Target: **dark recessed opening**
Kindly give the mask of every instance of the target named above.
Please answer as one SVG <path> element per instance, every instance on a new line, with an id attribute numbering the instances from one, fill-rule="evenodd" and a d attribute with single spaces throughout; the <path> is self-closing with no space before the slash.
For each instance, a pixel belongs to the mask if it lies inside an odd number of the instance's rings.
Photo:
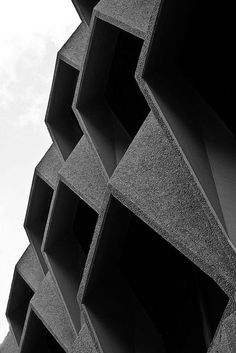
<path id="1" fill-rule="evenodd" d="M 108 352 L 111 348 L 114 353 L 142 352 L 183 353 L 187 352 L 196 353 L 206 352 L 211 342 L 228 301 L 228 297 L 214 281 L 189 260 L 142 221 L 114 199 L 112 199 L 107 215 L 88 286 L 84 299 L 84 303 L 103 349 Z"/>
<path id="2" fill-rule="evenodd" d="M 149 108 L 145 99 L 138 86 L 134 77 L 136 68 L 142 45 L 142 40 L 124 31 L 119 30 L 115 48 L 109 73 L 105 94 L 107 102 L 111 109 L 128 133 L 133 139 L 149 112 Z"/>
<path id="3" fill-rule="evenodd" d="M 10 295 L 9 301 L 6 314 L 7 317 L 10 322 L 12 328 L 18 344 L 20 343 L 21 337 L 28 308 L 29 303 L 34 294 L 33 290 L 29 286 L 17 271 L 15 271 L 12 288 Z"/>
<path id="4" fill-rule="evenodd" d="M 163 343 L 164 351 L 169 353 L 176 352 L 206 352 L 209 346 L 228 301 L 228 297 L 212 279 L 206 275 L 172 246 L 169 244 L 143 222 L 134 215 L 130 223 L 125 244 L 122 253 L 121 264 L 120 262 L 122 272 L 143 308 L 155 326 L 157 332 L 161 335 Z"/>
<path id="5" fill-rule="evenodd" d="M 232 27 L 233 21 L 232 15 L 233 11 L 232 3 L 225 7 L 218 1 L 211 0 L 206 2 L 202 0 L 197 0 L 194 4 L 189 17 L 187 30 L 178 60 L 178 62 L 184 74 L 213 109 L 225 123 L 235 136 L 236 131 L 233 116 L 234 111 L 233 106 L 234 99 L 233 94 L 233 83 L 234 59 L 233 54 L 234 32 Z"/>
<path id="6" fill-rule="evenodd" d="M 25 222 L 25 227 L 29 238 L 35 250 L 41 265 L 43 269 L 44 273 L 47 273 L 47 267 L 45 262 L 41 251 L 41 247 L 48 215 L 53 193 L 53 189 L 44 181 L 37 175 L 35 175 L 33 182 L 31 195 L 29 203 L 28 210 Z"/>
<path id="7" fill-rule="evenodd" d="M 236 243 L 236 229 L 234 220 L 236 200 L 236 168 L 235 159 L 236 153 L 235 132 L 232 107 L 233 85 L 233 31 L 231 27 L 233 22 L 231 16 L 232 10 L 231 5 L 223 8 L 219 2 L 196 0 L 182 0 L 177 2 L 173 0 L 163 0 L 152 44 L 144 74 L 145 79 L 150 89 L 153 100 L 157 102 L 163 114 L 163 118 L 174 134 L 180 146 L 191 165 L 219 219 L 234 243 Z"/>
<path id="8" fill-rule="evenodd" d="M 79 141 L 82 135 L 82 132 L 72 109 L 72 105 L 76 84 L 78 79 L 79 71 L 62 60 L 58 59 L 57 67 L 49 101 L 49 103 L 46 120 L 50 130 L 61 152 L 64 159 L 66 160 Z"/>
<path id="9" fill-rule="evenodd" d="M 36 314 L 31 310 L 28 323 L 24 340 L 22 346 L 21 352 L 24 353 L 31 353 L 29 352 L 39 353 L 43 352 L 48 353 L 65 353 L 64 349 L 60 345 L 52 335 L 43 324 Z"/>
<path id="10" fill-rule="evenodd" d="M 153 43 L 145 73 L 147 80 L 158 86 L 159 79 L 166 76 L 173 81 L 172 72 L 178 72 L 188 80 L 195 88 L 225 123 L 235 135 L 235 129 L 232 118 L 233 108 L 233 77 L 234 59 L 233 52 L 234 32 L 232 27 L 233 21 L 232 15 L 233 11 L 232 4 L 225 7 L 218 1 L 211 0 L 207 2 L 203 0 L 181 0 L 178 4 L 173 0 L 163 0 L 158 21 Z M 171 70 L 170 74 L 167 73 Z"/>
<path id="11" fill-rule="evenodd" d="M 57 191 L 55 202 L 53 206 L 52 216 L 46 237 L 45 248 L 44 250 L 46 253 L 57 282 L 74 322 L 76 329 L 80 330 L 80 320 L 79 307 L 76 298 L 83 271 L 93 234 L 97 219 L 97 213 L 69 188 L 62 182 L 60 182 Z"/>
<path id="12" fill-rule="evenodd" d="M 98 215 L 97 214 L 94 210 L 83 201 L 82 200 L 78 198 L 76 208 L 73 225 L 73 233 L 80 245 L 86 257 L 87 257 L 92 239 L 93 234 L 97 220 Z M 79 237 L 79 241 L 78 239 L 77 237 Z"/>
<path id="13" fill-rule="evenodd" d="M 75 7 L 79 9 L 79 11 L 84 18 L 87 24 L 89 25 L 91 18 L 93 9 L 96 5 L 98 2 L 98 0 L 73 0 Z"/>
<path id="14" fill-rule="evenodd" d="M 94 31 L 91 40 L 87 59 L 78 95 L 77 108 L 103 162 L 108 174 L 111 175 L 122 157 L 134 136 L 149 113 L 149 108 L 138 86 L 134 76 L 143 42 L 143 40 L 104 21 L 96 18 Z"/>

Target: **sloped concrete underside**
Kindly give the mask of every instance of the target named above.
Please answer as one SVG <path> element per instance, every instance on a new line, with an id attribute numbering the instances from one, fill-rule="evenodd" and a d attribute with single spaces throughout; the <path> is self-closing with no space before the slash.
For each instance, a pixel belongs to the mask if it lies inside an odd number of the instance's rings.
<path id="1" fill-rule="evenodd" d="M 6 313 L 11 329 L 0 347 L 1 353 L 55 352 L 82 353 L 231 353 L 236 351 L 236 312 L 235 301 L 236 279 L 236 177 L 236 148 L 232 98 L 233 44 L 232 9 L 217 1 L 189 0 L 71 0 L 82 21 L 58 52 L 45 121 L 53 142 L 35 169 L 24 225 L 30 244 L 16 265 Z"/>

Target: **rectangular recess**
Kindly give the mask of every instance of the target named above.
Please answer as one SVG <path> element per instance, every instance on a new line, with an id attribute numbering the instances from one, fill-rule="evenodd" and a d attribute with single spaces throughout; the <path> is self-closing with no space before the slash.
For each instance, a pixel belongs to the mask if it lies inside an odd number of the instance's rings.
<path id="1" fill-rule="evenodd" d="M 85 127 L 92 140 L 109 176 L 111 175 L 125 152 L 131 141 L 139 129 L 149 112 L 149 107 L 139 88 L 135 79 L 135 72 L 143 43 L 143 40 L 98 18 L 95 18 L 86 59 L 80 83 L 76 106 Z"/>
<path id="2" fill-rule="evenodd" d="M 65 353 L 65 351 L 44 325 L 37 315 L 36 315 L 32 309 L 31 309 L 24 338 L 22 344 L 21 353 L 30 353 L 32 352 L 37 353 Z"/>
<path id="3" fill-rule="evenodd" d="M 41 251 L 41 247 L 42 243 L 50 206 L 53 194 L 53 188 L 43 180 L 40 176 L 35 173 L 33 180 L 31 193 L 25 221 L 24 226 L 27 232 L 28 237 L 36 252 L 38 258 L 45 274 L 46 274 L 48 270 Z"/>
<path id="4" fill-rule="evenodd" d="M 98 215 L 93 209 L 67 186 L 61 180 L 58 185 L 51 216 L 46 236 L 44 251 L 46 255 L 52 271 L 76 329 L 78 333 L 81 327 L 80 320 L 80 310 L 77 301 L 77 294 L 87 256 L 92 238 Z"/>
<path id="5" fill-rule="evenodd" d="M 236 244 L 236 226 L 234 221 L 236 206 L 236 146 L 233 113 L 233 89 L 234 85 L 232 75 L 234 64 L 232 53 L 233 49 L 232 8 L 228 7 L 222 7 L 220 3 L 211 0 L 206 3 L 204 0 L 182 0 L 177 2 L 173 0 L 164 0 L 160 9 L 156 28 L 144 73 L 144 78 L 150 89 L 152 97 L 159 107 L 166 123 L 173 133 L 193 169 L 218 217 L 232 241 Z"/>
<path id="6" fill-rule="evenodd" d="M 34 294 L 34 292 L 28 284 L 22 277 L 17 270 L 15 270 L 12 283 L 8 304 L 6 312 L 6 315 L 11 326 L 17 342 L 19 346 L 21 338 L 29 303 Z"/>
<path id="7" fill-rule="evenodd" d="M 155 232 L 145 223 L 114 198 L 112 198 L 103 227 L 89 279 L 83 300 L 85 307 L 103 350 L 118 353 L 127 353 L 133 351 L 154 353 L 158 351 L 168 353 L 187 351 L 193 353 L 205 353 L 209 347 L 228 301 L 228 297 L 215 282 L 180 252 Z"/>
<path id="8" fill-rule="evenodd" d="M 46 116 L 46 122 L 52 135 L 58 146 L 65 161 L 66 160 L 79 141 L 83 134 L 72 109 L 72 104 L 77 81 L 79 74 L 78 70 L 58 57 L 50 96 Z"/>

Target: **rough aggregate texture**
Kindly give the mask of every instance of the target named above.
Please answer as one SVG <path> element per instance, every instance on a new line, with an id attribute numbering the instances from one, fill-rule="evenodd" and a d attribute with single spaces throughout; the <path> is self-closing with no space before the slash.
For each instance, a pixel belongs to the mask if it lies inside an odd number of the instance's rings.
<path id="1" fill-rule="evenodd" d="M 210 347 L 209 353 L 232 353 L 236 351 L 236 340 L 235 336 L 236 324 L 236 312 L 233 312 L 227 317 L 223 320 L 217 333 L 211 348 Z"/>
<path id="2" fill-rule="evenodd" d="M 108 22 L 110 22 L 117 26 L 122 28 L 142 38 L 145 38 L 148 28 L 149 20 L 156 0 L 129 0 L 131 1 L 122 0 L 116 1 L 102 0 L 96 5 L 95 10 L 99 18 L 99 13 Z"/>
<path id="3" fill-rule="evenodd" d="M 87 47 L 87 43 L 90 32 L 89 28 L 86 24 L 82 22 L 80 25 L 71 36 L 68 40 L 59 51 L 59 56 L 63 57 L 63 60 L 67 62 L 76 68 L 80 71 L 82 67 L 83 60 Z"/>
<path id="4" fill-rule="evenodd" d="M 83 136 L 72 153 L 71 154 L 64 165 L 59 174 L 67 185 L 78 194 L 97 211 L 99 212 L 100 210 L 104 195 L 107 186 L 107 182 L 103 174 L 103 170 L 98 162 L 97 157 L 94 152 L 87 140 L 85 136 Z"/>
<path id="5" fill-rule="evenodd" d="M 82 312 L 81 321 L 81 332 L 76 333 L 66 307 L 55 282 L 53 281 L 54 275 L 50 266 L 48 274 L 44 277 L 33 248 L 29 246 L 17 264 L 16 269 L 35 292 L 28 311 L 22 336 L 26 333 L 30 310 L 34 310 L 45 326 L 68 353 L 105 353 L 101 347 L 84 302 L 84 297 L 90 282 L 90 277 L 100 241 L 111 195 L 116 198 L 136 215 L 216 281 L 229 297 L 229 302 L 221 319 L 208 353 L 236 353 L 236 305 L 235 301 L 236 283 L 236 258 L 235 249 L 214 210 L 180 145 L 162 113 L 158 104 L 145 78 L 145 69 L 148 64 L 148 55 L 153 45 L 153 36 L 157 27 L 157 21 L 162 2 L 158 0 L 109 0 L 93 1 L 73 0 L 75 7 L 82 16 L 82 22 L 58 53 L 56 71 L 60 59 L 83 73 L 89 38 L 93 33 L 97 17 L 144 40 L 135 74 L 135 78 L 151 110 L 143 124 L 109 180 L 105 169 L 89 134 L 78 117 L 76 104 L 81 77 L 79 76 L 72 107 L 81 128 L 85 133 L 65 162 L 56 144 L 52 145 L 36 167 L 36 174 L 54 189 L 54 201 L 59 178 L 65 183 L 99 214 L 85 266 L 77 297 Z M 19 351 L 12 333 L 10 331 L 0 348 L 1 353 L 11 353 Z M 91 11 L 91 4 L 96 5 L 93 11 L 91 23 L 90 18 L 91 13 L 87 14 L 85 3 Z M 47 222 L 46 230 L 52 214 L 52 207 Z M 95 83 L 97 77 L 93 77 Z M 99 127 L 99 123 L 94 129 Z"/>
<path id="6" fill-rule="evenodd" d="M 17 264 L 17 270 L 34 291 L 38 291 L 37 290 L 42 281 L 44 277 L 44 276 L 43 272 L 36 255 L 35 254 L 33 247 L 30 245 L 26 250 Z"/>
<path id="7" fill-rule="evenodd" d="M 191 174 L 192 181 L 193 185 L 197 184 L 197 193 L 202 207 L 206 213 L 209 220 L 218 233 L 219 228 L 224 235 L 219 238 L 221 238 L 222 246 L 228 247 L 227 242 L 234 251 L 229 251 L 228 256 L 234 266 L 236 260 L 235 253 L 235 247 L 229 238 L 214 210 L 191 166 L 173 132 L 167 122 L 149 86 L 144 77 L 145 72 L 145 68 L 148 64 L 148 55 L 153 44 L 153 35 L 157 29 L 159 14 L 161 7 L 161 0 L 156 0 L 149 23 L 147 35 L 145 40 L 136 70 L 135 76 L 140 88 L 146 99 L 151 109 L 153 114 L 159 123 L 176 154 L 180 156 L 182 167 L 186 172 Z"/>
<path id="8" fill-rule="evenodd" d="M 37 292 L 32 299 L 31 304 L 33 308 L 53 334 L 64 347 L 69 351 L 71 349 L 74 339 L 75 341 L 76 334 L 73 328 L 69 317 L 54 281 L 53 281 L 49 272 L 44 279 L 40 287 Z"/>
<path id="9" fill-rule="evenodd" d="M 95 348 L 94 344 L 87 326 L 85 323 L 82 327 L 80 332 L 74 343 L 73 348 L 71 352 L 74 353 L 78 352 L 83 353 L 96 353 L 97 351 Z"/>
<path id="10" fill-rule="evenodd" d="M 46 153 L 42 159 L 37 166 L 36 169 L 37 174 L 43 179 L 53 188 L 55 187 L 57 179 L 58 173 L 62 166 L 62 160 L 58 151 L 55 145 L 53 144 Z"/>
<path id="11" fill-rule="evenodd" d="M 198 197 L 198 191 L 191 180 L 191 176 L 182 166 L 182 162 L 179 156 L 172 147 L 154 116 L 150 114 L 123 158 L 109 182 L 117 192 L 117 197 L 160 234 L 173 244 L 211 276 L 230 294 L 235 286 L 235 272 L 227 253 L 232 254 L 233 250 L 227 242 L 222 246 L 220 237 L 224 239 L 224 235 L 220 235 L 220 230 L 214 229 L 207 216 Z"/>

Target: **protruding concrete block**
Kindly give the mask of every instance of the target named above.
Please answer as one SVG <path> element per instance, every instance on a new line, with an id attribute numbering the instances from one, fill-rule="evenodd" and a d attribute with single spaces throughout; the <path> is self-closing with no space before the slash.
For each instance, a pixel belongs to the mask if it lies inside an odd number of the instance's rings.
<path id="1" fill-rule="evenodd" d="M 35 292 L 36 292 L 41 283 L 44 278 L 44 274 L 40 265 L 40 263 L 34 251 L 32 246 L 30 244 L 18 262 L 16 266 L 16 269 L 33 290 Z"/>
<path id="2" fill-rule="evenodd" d="M 53 188 L 55 187 L 57 181 L 58 173 L 61 168 L 63 164 L 63 161 L 58 151 L 57 147 L 53 144 L 46 153 L 36 167 L 37 175 L 39 176 L 47 183 Z"/>
<path id="3" fill-rule="evenodd" d="M 235 290 L 235 274 L 234 269 L 235 253 L 228 240 L 224 231 L 211 213 L 199 189 L 199 185 L 195 181 L 180 155 L 168 140 L 157 120 L 150 114 L 124 157 L 115 172 L 110 181 L 116 195 L 123 202 L 162 236 L 169 241 L 218 282 L 221 287 L 230 295 Z"/>
<path id="4" fill-rule="evenodd" d="M 63 46 L 59 51 L 59 55 L 62 59 L 75 68 L 80 71 L 82 69 L 83 61 L 84 57 L 86 53 L 90 31 L 89 27 L 84 23 L 82 22 Z"/>
<path id="5" fill-rule="evenodd" d="M 130 1 L 122 0 L 115 1 L 105 0 L 100 0 L 95 8 L 96 16 L 100 17 L 114 25 L 141 38 L 145 38 L 148 31 L 148 27 L 150 18 L 155 4 L 155 0 L 128 0 Z"/>
<path id="6" fill-rule="evenodd" d="M 101 208 L 108 181 L 99 162 L 96 154 L 91 146 L 88 142 L 85 136 L 83 136 L 74 150 L 71 154 L 61 170 L 60 170 L 59 174 L 62 180 L 76 193 L 80 196 L 94 209 L 99 212 Z"/>

